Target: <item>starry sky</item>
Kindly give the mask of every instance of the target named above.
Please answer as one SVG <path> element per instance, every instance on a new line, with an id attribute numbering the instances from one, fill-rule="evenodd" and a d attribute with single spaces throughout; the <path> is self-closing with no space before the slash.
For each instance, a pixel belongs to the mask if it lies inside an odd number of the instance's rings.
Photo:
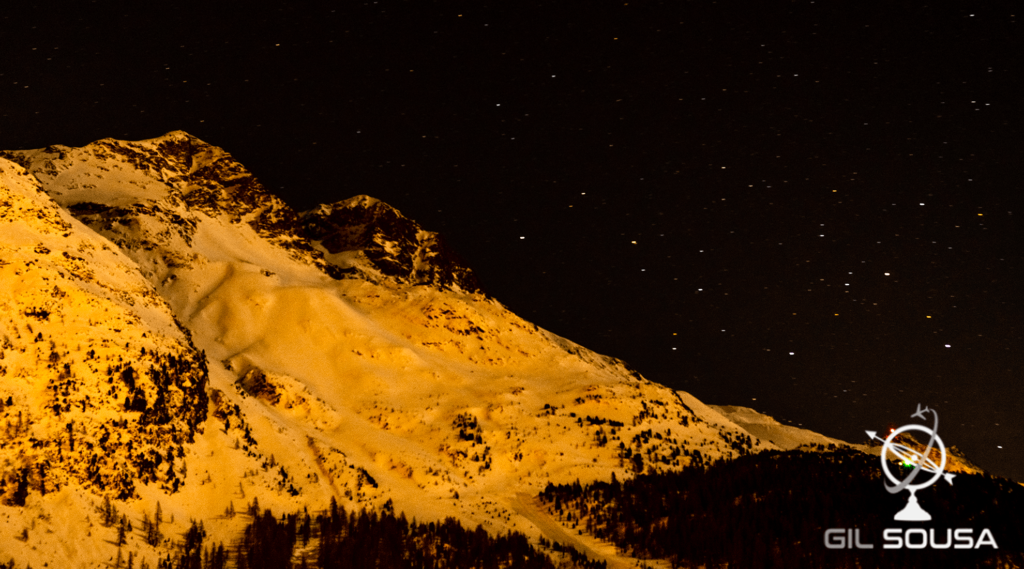
<path id="1" fill-rule="evenodd" d="M 752 406 L 787 422 L 860 443 L 865 431 L 906 424 L 918 402 L 940 410 L 940 436 L 994 473 L 1024 481 L 1024 377 L 1021 372 L 1019 205 L 1022 157 L 1020 7 L 1011 1 L 935 5 L 887 1 L 457 2 L 379 0 L 367 2 L 259 3 L 234 12 L 216 4 L 80 2 L 71 7 L 25 2 L 0 14 L 0 147 L 8 149 L 84 144 L 100 138 L 144 139 L 179 128 L 226 149 L 297 210 L 363 193 L 384 200 L 446 239 L 477 273 L 486 291 L 532 322 L 602 353 L 623 358 L 647 377 L 714 403 Z"/>

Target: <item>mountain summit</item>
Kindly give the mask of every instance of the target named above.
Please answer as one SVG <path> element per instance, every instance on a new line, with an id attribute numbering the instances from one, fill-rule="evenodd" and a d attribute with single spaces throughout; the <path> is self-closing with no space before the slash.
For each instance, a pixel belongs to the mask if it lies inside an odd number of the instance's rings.
<path id="1" fill-rule="evenodd" d="M 480 291 L 471 270 L 461 265 L 436 234 L 424 230 L 393 208 L 368 196 L 359 196 L 298 214 L 262 186 L 255 177 L 223 150 L 210 145 L 180 130 L 155 139 L 133 142 L 104 139 L 78 149 L 54 145 L 41 150 L 7 152 L 2 155 L 30 169 L 59 205 L 109 232 L 126 234 L 113 228 L 132 220 L 159 228 L 151 233 L 140 227 L 148 244 L 169 254 L 178 238 L 190 247 L 197 213 L 248 225 L 265 241 L 290 249 L 293 256 L 315 266 L 335 278 L 356 274 L 368 280 L 413 284 L 426 284 L 474 292 Z M 164 270 L 169 262 L 176 263 L 173 256 L 154 259 L 155 269 Z"/>

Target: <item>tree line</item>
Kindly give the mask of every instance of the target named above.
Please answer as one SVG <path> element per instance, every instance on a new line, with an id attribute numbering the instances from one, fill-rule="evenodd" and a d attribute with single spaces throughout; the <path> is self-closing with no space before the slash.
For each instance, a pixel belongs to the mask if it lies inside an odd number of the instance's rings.
<path id="1" fill-rule="evenodd" d="M 450 569 L 551 569 L 566 567 L 585 569 L 605 569 L 606 563 L 593 561 L 575 550 L 547 543 L 550 550 L 561 554 L 557 562 L 545 552 L 532 546 L 524 534 L 515 531 L 493 536 L 480 525 L 471 531 L 451 517 L 439 522 L 420 523 L 408 520 L 403 513 L 396 515 L 390 501 L 379 512 L 372 510 L 348 511 L 332 499 L 329 509 L 313 516 L 306 510 L 277 517 L 268 509 L 260 510 L 257 499 L 250 503 L 246 513 L 252 518 L 237 543 L 225 548 L 223 543 L 204 545 L 206 533 L 202 523 L 193 521 L 176 551 L 160 559 L 156 569 L 297 569 L 328 569 L 372 567 L 379 569 L 401 568 Z"/>
<path id="2" fill-rule="evenodd" d="M 560 485 L 549 484 L 539 497 L 568 524 L 615 543 L 622 552 L 645 559 L 668 559 L 674 567 L 900 567 L 925 565 L 971 567 L 1024 562 L 1024 488 L 1010 481 L 985 475 L 957 475 L 952 486 L 943 481 L 917 493 L 920 505 L 934 517 L 929 524 L 895 522 L 892 516 L 907 504 L 907 491 L 893 496 L 884 490 L 879 458 L 850 450 L 829 452 L 773 451 L 717 462 L 709 467 L 642 475 L 630 480 Z M 984 528 L 989 528 L 998 541 L 999 549 L 955 550 L 882 549 L 882 530 L 888 527 L 932 527 L 943 538 L 947 528 L 976 528 L 975 537 Z M 830 528 L 859 528 L 865 543 L 873 542 L 874 549 L 827 549 L 824 543 L 824 531 Z"/>

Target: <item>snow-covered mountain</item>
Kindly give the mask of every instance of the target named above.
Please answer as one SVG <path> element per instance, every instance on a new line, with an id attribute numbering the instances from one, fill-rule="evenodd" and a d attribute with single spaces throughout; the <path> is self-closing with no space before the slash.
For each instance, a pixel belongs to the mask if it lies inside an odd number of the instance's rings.
<path id="1" fill-rule="evenodd" d="M 739 419 L 735 408 L 711 408 L 687 394 L 648 381 L 619 360 L 597 354 L 523 320 L 480 291 L 471 270 L 463 266 L 438 237 L 380 201 L 361 195 L 298 214 L 270 193 L 228 153 L 180 131 L 136 143 L 107 139 L 82 147 L 0 152 L 0 281 L 6 294 L 0 300 L 0 418 L 3 422 L 0 551 L 32 566 L 86 567 L 109 561 L 116 554 L 112 529 L 98 526 L 94 507 L 106 496 L 138 527 L 160 504 L 169 541 L 184 531 L 188 519 L 202 519 L 213 541 L 233 541 L 244 522 L 224 512 L 242 508 L 253 499 L 280 512 L 324 508 L 333 497 L 350 508 L 392 506 L 421 521 L 452 517 L 495 533 L 514 529 L 535 537 L 549 529 L 524 499 L 550 482 L 588 481 L 720 459 L 778 447 Z M 151 547 L 134 534 L 126 547 L 151 563 L 170 541 Z"/>

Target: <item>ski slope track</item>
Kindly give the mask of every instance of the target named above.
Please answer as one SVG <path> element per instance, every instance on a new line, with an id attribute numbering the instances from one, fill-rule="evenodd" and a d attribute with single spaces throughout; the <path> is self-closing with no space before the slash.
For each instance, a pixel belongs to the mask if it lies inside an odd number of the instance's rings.
<path id="1" fill-rule="evenodd" d="M 101 526 L 95 507 L 108 497 L 136 528 L 125 548 L 153 566 L 194 519 L 203 521 L 211 541 L 234 542 L 245 517 L 224 515 L 254 500 L 278 513 L 326 508 L 332 497 L 349 509 L 380 508 L 387 502 L 419 522 L 453 516 L 469 527 L 480 524 L 491 533 L 519 530 L 534 538 L 553 533 L 552 522 L 526 501 L 548 483 L 587 482 L 735 457 L 739 454 L 833 439 L 781 431 L 739 408 L 711 408 L 691 396 L 648 381 L 621 361 L 596 353 L 525 321 L 480 291 L 471 269 L 463 265 L 442 239 L 378 200 L 361 195 L 299 213 L 271 194 L 227 152 L 180 131 L 138 142 L 104 139 L 80 148 L 60 146 L 0 153 L 0 403 L 0 550 L 22 566 L 93 567 L 113 562 L 115 528 Z M 138 529 L 160 503 L 165 539 L 154 548 L 144 543 Z"/>

